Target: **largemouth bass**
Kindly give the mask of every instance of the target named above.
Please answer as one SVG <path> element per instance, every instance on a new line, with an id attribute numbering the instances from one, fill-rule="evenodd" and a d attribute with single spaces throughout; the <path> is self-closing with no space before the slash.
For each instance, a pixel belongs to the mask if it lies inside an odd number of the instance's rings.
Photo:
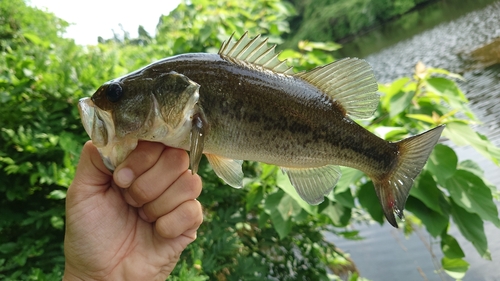
<path id="1" fill-rule="evenodd" d="M 371 178 L 387 219 L 396 228 L 396 216 L 403 219 L 403 209 L 414 179 L 420 173 L 444 128 L 440 126 L 418 135 L 396 142 L 384 141 L 349 118 L 369 118 L 378 106 L 377 83 L 368 62 L 354 58 L 348 58 L 315 68 L 309 72 L 294 73 L 285 61 L 280 61 L 274 51 L 275 46 L 269 47 L 266 40 L 258 36 L 251 40 L 246 34 L 236 41 L 230 39 L 222 44 L 218 54 L 198 53 L 185 54 L 163 59 L 122 77 L 104 83 L 92 97 L 80 100 L 79 109 L 85 129 L 100 152 L 104 162 L 110 170 L 114 170 L 136 146 L 139 140 L 157 141 L 173 147 L 189 150 L 191 170 L 196 174 L 200 158 L 205 154 L 215 173 L 232 187 L 241 187 L 243 176 L 241 165 L 244 159 L 278 165 L 288 176 L 301 198 L 311 204 L 320 204 L 333 189 L 341 175 L 339 165 L 361 170 Z"/>

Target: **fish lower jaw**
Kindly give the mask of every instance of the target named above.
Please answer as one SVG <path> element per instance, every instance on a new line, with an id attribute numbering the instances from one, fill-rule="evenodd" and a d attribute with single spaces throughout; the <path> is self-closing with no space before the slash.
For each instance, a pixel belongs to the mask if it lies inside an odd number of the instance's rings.
<path id="1" fill-rule="evenodd" d="M 127 138 L 118 141 L 115 139 L 110 141 L 106 146 L 102 147 L 97 147 L 98 150 L 105 165 L 110 171 L 114 171 L 116 167 L 122 163 L 126 158 L 136 147 L 138 143 L 138 139 L 134 138 Z"/>

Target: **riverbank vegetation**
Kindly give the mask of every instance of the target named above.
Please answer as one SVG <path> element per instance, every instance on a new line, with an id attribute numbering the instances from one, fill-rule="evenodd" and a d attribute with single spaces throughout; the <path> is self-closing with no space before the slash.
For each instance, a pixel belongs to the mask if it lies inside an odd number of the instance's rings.
<path id="1" fill-rule="evenodd" d="M 329 0 L 290 0 L 294 5 L 297 12 L 295 16 L 291 18 L 290 23 L 292 31 L 288 40 L 290 44 L 295 45 L 301 40 L 324 41 L 338 41 L 351 36 L 355 35 L 363 30 L 383 23 L 405 14 L 420 5 L 426 4 L 437 0 L 382 0 L 378 1 L 364 0 L 351 0 L 347 1 Z"/>
<path id="2" fill-rule="evenodd" d="M 283 1 L 194 0 L 183 4 L 160 19 L 157 34 L 140 33 L 139 38 L 103 39 L 97 46 L 79 46 L 61 36 L 68 24 L 53 15 L 27 6 L 22 0 L 0 1 L 0 280 L 52 280 L 61 278 L 64 265 L 62 246 L 64 231 L 64 200 L 67 188 L 72 180 L 82 145 L 88 138 L 81 124 L 76 106 L 78 99 L 89 96 L 104 82 L 161 58 L 185 52 L 213 52 L 234 32 L 238 39 L 246 30 L 252 35 L 263 34 L 275 43 L 282 43 L 290 30 L 288 19 L 296 12 L 291 4 Z M 363 234 L 356 229 L 358 223 L 384 223 L 383 214 L 371 182 L 364 174 L 356 170 L 343 168 L 343 176 L 333 192 L 319 206 L 310 206 L 300 199 L 285 176 L 274 166 L 249 162 L 244 163 L 245 187 L 237 190 L 224 185 L 204 159 L 198 172 L 203 179 L 203 192 L 199 199 L 204 207 L 205 221 L 199 230 L 198 239 L 188 247 L 170 280 L 339 280 L 340 276 L 348 280 L 362 280 L 348 256 L 323 236 L 325 232 L 333 233 L 338 239 L 362 239 Z M 494 203 L 499 197 L 497 189 L 486 181 L 479 166 L 471 161 L 458 162 L 456 154 L 450 146 L 443 143 L 437 145 L 421 175 L 417 179 L 408 199 L 405 221 L 398 222 L 406 234 L 423 227 L 440 245 L 444 256 L 437 274 L 445 273 L 460 280 L 468 269 L 467 256 L 455 238 L 448 231 L 452 222 L 483 258 L 491 259 L 483 226 L 486 221 L 500 227 L 497 208 Z M 448 125 L 443 135 L 456 145 L 470 145 L 497 165 L 500 161 L 500 150 L 468 125 L 478 121 L 468 107 L 466 98 L 454 81 L 460 77 L 445 70 L 419 65 L 413 77 L 403 77 L 387 85 L 380 85 L 381 102 L 373 118 L 362 122 L 369 130 L 388 140 L 398 140 L 442 124 Z M 282 55 L 300 71 L 334 61 L 331 51 L 341 46 L 331 42 L 311 42 L 301 41 L 292 49 L 283 50 Z"/>

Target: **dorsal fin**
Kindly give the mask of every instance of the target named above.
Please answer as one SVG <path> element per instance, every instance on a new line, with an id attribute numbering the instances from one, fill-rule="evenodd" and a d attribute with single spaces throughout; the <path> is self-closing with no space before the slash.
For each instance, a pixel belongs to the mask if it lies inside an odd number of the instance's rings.
<path id="1" fill-rule="evenodd" d="M 222 45 L 218 53 L 223 59 L 230 61 L 236 64 L 252 67 L 253 66 L 259 66 L 278 73 L 293 74 L 293 67 L 287 65 L 286 60 L 282 61 L 278 60 L 279 53 L 275 53 L 275 49 L 276 45 L 268 46 L 267 42 L 268 38 L 263 38 L 259 35 L 252 39 L 248 38 L 248 32 L 245 32 L 239 40 L 235 41 L 232 40 L 234 34 L 226 41 Z"/>
<path id="2" fill-rule="evenodd" d="M 344 109 L 346 113 L 353 117 L 364 119 L 371 117 L 378 105 L 379 98 L 376 93 L 378 86 L 371 67 L 366 61 L 355 58 L 346 58 L 323 66 L 317 67 L 307 72 L 301 72 L 294 75 L 310 83 L 328 95 Z"/>

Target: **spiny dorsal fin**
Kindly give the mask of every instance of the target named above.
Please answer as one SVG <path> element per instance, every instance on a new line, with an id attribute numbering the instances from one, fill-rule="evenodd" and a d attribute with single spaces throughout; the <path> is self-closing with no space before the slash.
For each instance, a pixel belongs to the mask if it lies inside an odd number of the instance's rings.
<path id="1" fill-rule="evenodd" d="M 260 66 L 262 67 L 278 73 L 293 74 L 293 67 L 291 67 L 286 64 L 286 60 L 282 61 L 278 60 L 279 53 L 275 53 L 275 49 L 276 45 L 268 46 L 267 42 L 268 38 L 263 38 L 259 35 L 252 39 L 248 38 L 248 32 L 245 32 L 239 40 L 235 41 L 232 40 L 234 34 L 226 41 L 222 45 L 218 53 L 223 59 L 230 61 L 236 64 L 252 67 L 253 66 Z"/>
<path id="2" fill-rule="evenodd" d="M 350 116 L 363 119 L 371 117 L 378 105 L 379 98 L 376 93 L 378 86 L 371 67 L 366 61 L 355 58 L 346 58 L 329 64 L 324 66 L 317 67 L 310 71 L 295 74 L 295 75 L 317 87 L 339 104 Z"/>

